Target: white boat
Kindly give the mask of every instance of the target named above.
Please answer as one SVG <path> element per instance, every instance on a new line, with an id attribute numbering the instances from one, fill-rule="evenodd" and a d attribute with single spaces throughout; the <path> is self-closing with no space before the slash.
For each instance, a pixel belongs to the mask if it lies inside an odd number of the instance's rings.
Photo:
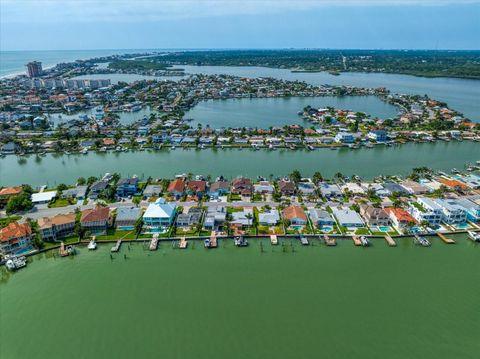
<path id="1" fill-rule="evenodd" d="M 90 250 L 95 250 L 97 246 L 95 239 L 92 239 L 89 243 L 87 247 L 89 251 Z"/>
<path id="2" fill-rule="evenodd" d="M 480 242 L 480 233 L 478 233 L 473 231 L 469 231 L 467 232 L 470 239 L 475 242 Z"/>
<path id="3" fill-rule="evenodd" d="M 309 243 L 308 239 L 304 236 L 300 236 L 300 241 L 302 245 L 309 245 Z"/>
<path id="4" fill-rule="evenodd" d="M 364 236 L 361 236 L 360 239 L 362 246 L 369 246 L 370 244 L 369 240 Z"/>
<path id="5" fill-rule="evenodd" d="M 26 257 L 25 256 L 21 256 L 19 257 L 13 256 L 7 260 L 5 264 L 7 269 L 12 271 L 25 267 L 27 263 Z"/>
<path id="6" fill-rule="evenodd" d="M 417 234 L 415 234 L 415 243 L 420 245 L 426 247 L 430 246 L 430 242 L 426 237 L 420 236 Z"/>
<path id="7" fill-rule="evenodd" d="M 85 155 L 88 154 L 88 150 L 89 149 L 85 148 L 83 149 L 82 149 L 81 153 Z"/>
<path id="8" fill-rule="evenodd" d="M 242 247 L 248 246 L 248 241 L 242 236 L 238 236 L 234 238 L 234 242 L 235 246 Z"/>
<path id="9" fill-rule="evenodd" d="M 272 235 L 271 234 L 270 239 L 272 245 L 277 245 L 278 243 L 278 239 L 276 235 Z"/>

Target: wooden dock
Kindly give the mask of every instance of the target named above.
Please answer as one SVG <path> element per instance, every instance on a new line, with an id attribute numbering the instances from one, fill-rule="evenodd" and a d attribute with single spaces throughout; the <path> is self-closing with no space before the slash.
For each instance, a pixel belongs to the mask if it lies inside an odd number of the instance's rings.
<path id="1" fill-rule="evenodd" d="M 387 233 L 384 237 L 386 241 L 389 246 L 394 247 L 397 245 L 394 239 Z"/>
<path id="2" fill-rule="evenodd" d="M 186 249 L 188 245 L 188 243 L 185 237 L 183 237 L 180 239 L 179 248 L 182 249 Z"/>
<path id="3" fill-rule="evenodd" d="M 69 255 L 68 251 L 65 249 L 65 245 L 62 241 L 59 249 L 59 253 L 61 257 L 64 257 Z"/>
<path id="4" fill-rule="evenodd" d="M 218 245 L 217 240 L 216 232 L 214 231 L 211 232 L 210 241 L 210 248 L 217 248 Z"/>
<path id="5" fill-rule="evenodd" d="M 270 235 L 270 240 L 272 245 L 277 245 L 278 243 L 278 239 L 276 235 Z"/>
<path id="6" fill-rule="evenodd" d="M 335 238 L 331 238 L 327 235 L 324 235 L 324 240 L 326 245 L 329 246 L 336 246 L 337 244 L 336 240 Z"/>
<path id="7" fill-rule="evenodd" d="M 444 243 L 449 244 L 454 244 L 457 242 L 451 238 L 446 237 L 445 235 L 441 233 L 437 233 L 438 236 Z"/>
<path id="8" fill-rule="evenodd" d="M 353 235 L 352 238 L 352 240 L 355 246 L 361 246 L 362 244 L 362 243 L 359 237 L 355 235 Z"/>

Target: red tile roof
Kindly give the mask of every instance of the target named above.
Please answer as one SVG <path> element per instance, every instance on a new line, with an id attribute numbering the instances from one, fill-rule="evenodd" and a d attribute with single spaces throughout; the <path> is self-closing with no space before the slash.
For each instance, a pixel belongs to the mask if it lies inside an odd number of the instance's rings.
<path id="1" fill-rule="evenodd" d="M 109 218 L 110 209 L 107 207 L 98 207 L 94 209 L 87 209 L 83 211 L 82 212 L 81 219 L 81 223 L 91 222 L 102 221 L 108 220 Z"/>
<path id="2" fill-rule="evenodd" d="M 0 189 L 0 196 L 11 196 L 20 194 L 23 190 L 21 186 L 17 187 L 9 187 Z"/>
<path id="3" fill-rule="evenodd" d="M 399 222 L 410 222 L 414 223 L 416 222 L 415 220 L 408 212 L 401 208 L 395 208 L 391 207 L 393 208 L 385 208 L 385 212 L 390 215 L 391 214 L 395 216 Z"/>
<path id="4" fill-rule="evenodd" d="M 189 181 L 187 185 L 188 189 L 195 192 L 204 192 L 206 189 L 206 181 L 203 181 L 199 180 L 197 181 Z"/>
<path id="5" fill-rule="evenodd" d="M 30 225 L 27 223 L 20 224 L 17 222 L 12 222 L 7 226 L 0 230 L 0 241 L 7 241 L 11 239 L 29 236 L 33 233 L 32 232 Z"/>
<path id="6" fill-rule="evenodd" d="M 290 220 L 297 218 L 303 219 L 303 220 L 307 221 L 307 217 L 302 207 L 298 206 L 292 206 L 285 208 L 282 213 L 284 218 Z"/>
<path id="7" fill-rule="evenodd" d="M 167 190 L 169 192 L 177 192 L 181 193 L 184 191 L 185 185 L 185 181 L 182 179 L 177 179 L 175 180 L 170 182 L 170 183 Z"/>

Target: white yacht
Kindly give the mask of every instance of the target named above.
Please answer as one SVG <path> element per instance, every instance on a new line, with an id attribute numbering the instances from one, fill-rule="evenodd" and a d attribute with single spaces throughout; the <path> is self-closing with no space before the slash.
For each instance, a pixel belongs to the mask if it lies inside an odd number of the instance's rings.
<path id="1" fill-rule="evenodd" d="M 13 256 L 8 259 L 5 264 L 7 269 L 12 271 L 25 267 L 27 263 L 26 257 L 25 256 L 21 256 L 19 257 Z"/>
<path id="2" fill-rule="evenodd" d="M 97 248 L 97 244 L 95 240 L 96 239 L 92 239 L 89 243 L 87 247 L 89 251 L 90 250 L 95 250 Z"/>
<path id="3" fill-rule="evenodd" d="M 467 232 L 470 239 L 475 242 L 480 242 L 480 233 L 478 233 L 473 231 L 469 231 Z"/>

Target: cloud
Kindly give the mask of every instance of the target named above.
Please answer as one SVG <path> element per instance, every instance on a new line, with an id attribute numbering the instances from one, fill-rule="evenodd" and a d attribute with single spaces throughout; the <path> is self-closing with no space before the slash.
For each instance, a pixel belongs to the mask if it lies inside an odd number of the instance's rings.
<path id="1" fill-rule="evenodd" d="M 195 0 L 64 0 L 0 0 L 0 15 L 3 23 L 23 23 L 92 22 L 97 21 L 114 22 L 156 21 L 202 17 L 277 14 L 287 11 L 316 10 L 327 7 L 359 6 L 438 6 L 452 4 L 467 4 L 480 3 L 480 0 Z"/>

